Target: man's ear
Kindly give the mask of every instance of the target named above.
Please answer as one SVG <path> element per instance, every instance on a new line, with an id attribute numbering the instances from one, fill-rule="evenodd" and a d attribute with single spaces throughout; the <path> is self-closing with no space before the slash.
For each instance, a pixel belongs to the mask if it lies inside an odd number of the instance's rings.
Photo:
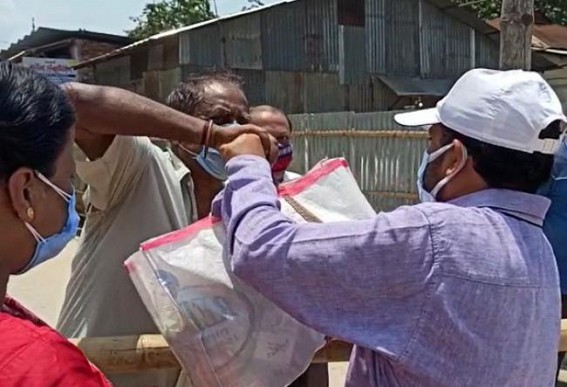
<path id="1" fill-rule="evenodd" d="M 465 152 L 463 152 L 464 146 L 460 141 L 455 139 L 453 142 L 453 147 L 448 151 L 446 156 L 444 160 L 445 168 L 445 175 L 449 176 L 455 173 L 457 170 L 462 169 L 461 167 L 462 163 L 466 162 L 466 160 L 463 160 Z"/>
<path id="2" fill-rule="evenodd" d="M 20 168 L 10 176 L 7 182 L 8 187 L 9 199 L 15 213 L 22 221 L 29 222 L 33 222 L 34 214 L 33 202 L 38 203 L 40 199 L 35 191 L 34 186 L 36 182 L 33 170 L 27 168 Z"/>

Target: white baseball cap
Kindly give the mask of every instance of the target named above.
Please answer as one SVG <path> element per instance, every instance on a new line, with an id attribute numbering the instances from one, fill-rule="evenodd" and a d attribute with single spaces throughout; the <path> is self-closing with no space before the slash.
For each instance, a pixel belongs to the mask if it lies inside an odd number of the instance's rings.
<path id="1" fill-rule="evenodd" d="M 529 153 L 537 152 L 554 155 L 562 139 L 539 139 L 540 132 L 556 121 L 567 122 L 559 99 L 551 87 L 538 73 L 520 70 L 503 71 L 483 69 L 474 69 L 464 74 L 454 85 L 445 98 L 438 102 L 436 108 L 427 109 L 398 114 L 394 118 L 399 125 L 412 127 L 421 126 L 427 127 L 439 123 L 463 135 L 490 144 Z"/>

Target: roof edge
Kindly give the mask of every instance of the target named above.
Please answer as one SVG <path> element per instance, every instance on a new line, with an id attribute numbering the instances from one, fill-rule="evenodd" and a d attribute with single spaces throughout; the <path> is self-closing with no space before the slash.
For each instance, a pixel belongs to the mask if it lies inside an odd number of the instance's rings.
<path id="1" fill-rule="evenodd" d="M 135 42 L 129 45 L 91 59 L 79 63 L 72 68 L 79 69 L 96 64 L 103 61 L 112 59 L 119 56 L 127 54 L 136 48 L 142 47 L 152 42 L 166 37 L 180 34 L 184 32 L 229 20 L 244 16 L 250 14 L 260 12 L 268 9 L 286 5 L 301 0 L 286 0 L 276 3 L 270 4 L 247 10 L 219 17 L 198 23 L 163 32 Z"/>

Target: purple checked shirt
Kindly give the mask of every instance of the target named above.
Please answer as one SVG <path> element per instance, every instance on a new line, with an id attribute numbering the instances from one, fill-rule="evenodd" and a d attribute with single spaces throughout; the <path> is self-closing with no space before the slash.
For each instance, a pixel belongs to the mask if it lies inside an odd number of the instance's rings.
<path id="1" fill-rule="evenodd" d="M 389 386 L 498 386 L 553 386 L 560 329 L 560 295 L 557 269 L 551 248 L 541 228 L 550 200 L 539 196 L 504 190 L 486 190 L 462 197 L 450 203 L 432 203 L 401 207 L 389 213 L 381 213 L 371 220 L 318 224 L 294 224 L 281 214 L 268 162 L 255 156 L 240 156 L 227 163 L 229 178 L 222 202 L 215 203 L 214 212 L 222 216 L 232 250 L 232 268 L 236 275 L 300 321 L 324 334 L 355 344 L 346 385 L 354 387 Z"/>

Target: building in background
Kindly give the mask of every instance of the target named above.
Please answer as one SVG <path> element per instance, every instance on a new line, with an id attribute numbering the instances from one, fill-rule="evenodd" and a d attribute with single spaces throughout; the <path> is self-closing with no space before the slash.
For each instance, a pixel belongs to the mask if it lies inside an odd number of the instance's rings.
<path id="1" fill-rule="evenodd" d="M 92 32 L 84 30 L 71 31 L 40 27 L 0 52 L 0 60 L 4 60 L 21 63 L 25 66 L 33 68 L 58 83 L 76 79 L 76 71 L 71 67 L 75 64 L 107 53 L 132 43 L 131 39 L 123 36 Z M 92 81 L 92 74 L 83 71 L 80 80 L 87 81 Z"/>
<path id="2" fill-rule="evenodd" d="M 464 8 L 446 0 L 295 0 L 256 9 L 163 33 L 81 63 L 77 68 L 93 70 L 96 83 L 125 87 L 162 101 L 178 82 L 189 74 L 207 67 L 228 67 L 245 79 L 245 90 L 252 104 L 266 103 L 278 106 L 290 113 L 310 113 L 344 111 L 366 112 L 391 110 L 415 106 L 430 107 L 445 94 L 456 79 L 467 70 L 477 67 L 497 68 L 499 60 L 499 31 Z M 542 71 L 558 67 L 545 56 L 535 55 L 534 68 Z"/>
<path id="3" fill-rule="evenodd" d="M 554 24 L 547 18 L 542 13 L 536 12 L 535 15 L 532 40 L 532 49 L 537 55 L 542 56 L 556 65 L 555 69 L 544 72 L 544 76 L 555 90 L 563 103 L 565 109 L 567 112 L 567 26 Z M 490 20 L 489 24 L 498 29 L 500 28 L 500 19 Z"/>
<path id="4" fill-rule="evenodd" d="M 73 67 L 76 63 L 100 56 L 132 43 L 132 40 L 124 36 L 93 32 L 82 30 L 71 31 L 40 27 L 0 52 L 0 60 L 11 61 L 33 69 L 58 84 L 70 81 L 94 82 L 93 73 L 88 70 L 77 72 Z M 84 208 L 82 200 L 82 196 L 85 185 L 75 177 L 75 186 L 77 190 L 77 206 L 80 214 L 84 215 Z M 75 145 L 74 150 L 76 159 L 85 160 L 87 156 Z"/>

